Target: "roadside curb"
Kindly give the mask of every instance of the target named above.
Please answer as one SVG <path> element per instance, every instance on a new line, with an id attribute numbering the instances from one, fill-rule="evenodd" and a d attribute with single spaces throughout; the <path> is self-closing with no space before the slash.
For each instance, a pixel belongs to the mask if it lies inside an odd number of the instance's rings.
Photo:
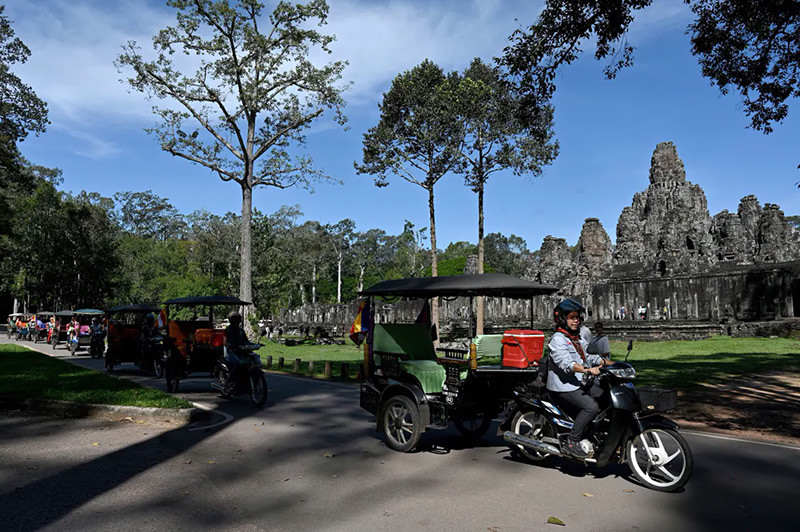
<path id="1" fill-rule="evenodd" d="M 127 418 L 142 420 L 167 421 L 185 424 L 199 419 L 207 415 L 199 408 L 172 409 L 166 408 L 92 404 L 57 400 L 0 396 L 0 410 L 17 410 L 35 412 L 70 418 L 96 418 L 116 420 L 121 420 Z"/>

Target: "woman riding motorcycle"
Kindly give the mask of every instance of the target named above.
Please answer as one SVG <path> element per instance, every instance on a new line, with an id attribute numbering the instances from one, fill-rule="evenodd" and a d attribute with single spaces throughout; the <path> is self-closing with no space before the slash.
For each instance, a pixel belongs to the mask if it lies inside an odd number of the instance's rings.
<path id="1" fill-rule="evenodd" d="M 587 342 L 581 339 L 580 332 L 584 309 L 576 299 L 565 299 L 554 308 L 554 318 L 556 330 L 548 345 L 550 352 L 550 363 L 547 381 L 547 389 L 557 395 L 558 399 L 579 408 L 580 412 L 574 418 L 573 427 L 568 436 L 567 451 L 577 458 L 587 458 L 589 455 L 580 442 L 585 430 L 600 410 L 597 401 L 604 391 L 592 378 L 586 385 L 581 382 L 582 374 L 599 375 L 599 365 L 609 365 L 614 363 L 609 359 L 605 359 L 597 355 L 586 353 Z"/>

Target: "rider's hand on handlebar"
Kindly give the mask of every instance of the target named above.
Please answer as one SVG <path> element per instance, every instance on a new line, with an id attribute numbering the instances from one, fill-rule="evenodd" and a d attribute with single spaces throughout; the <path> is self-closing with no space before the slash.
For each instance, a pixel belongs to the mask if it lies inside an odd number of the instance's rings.
<path id="1" fill-rule="evenodd" d="M 586 373 L 597 376 L 600 374 L 600 368 L 598 366 L 586 368 Z"/>

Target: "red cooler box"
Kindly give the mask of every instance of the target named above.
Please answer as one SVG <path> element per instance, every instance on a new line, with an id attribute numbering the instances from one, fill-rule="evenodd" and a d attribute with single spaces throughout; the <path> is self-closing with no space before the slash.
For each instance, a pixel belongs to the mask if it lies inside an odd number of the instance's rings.
<path id="1" fill-rule="evenodd" d="M 530 366 L 538 366 L 539 360 L 543 357 L 544 343 L 544 335 L 543 331 L 524 329 L 513 329 L 504 331 L 502 342 L 502 366 L 506 367 L 521 368 L 526 368 Z"/>

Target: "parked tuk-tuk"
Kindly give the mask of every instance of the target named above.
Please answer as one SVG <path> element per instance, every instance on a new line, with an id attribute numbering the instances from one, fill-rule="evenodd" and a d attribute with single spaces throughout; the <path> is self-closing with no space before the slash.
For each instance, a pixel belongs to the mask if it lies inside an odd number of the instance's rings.
<path id="1" fill-rule="evenodd" d="M 78 350 L 82 348 L 89 349 L 92 343 L 90 327 L 92 319 L 95 318 L 102 320 L 104 315 L 104 311 L 96 309 L 86 308 L 73 311 L 71 321 L 77 321 L 77 326 L 68 339 L 68 348 L 72 355 L 76 355 Z M 67 330 L 69 331 L 69 325 Z"/>
<path id="2" fill-rule="evenodd" d="M 54 313 L 50 311 L 38 311 L 35 316 L 35 326 L 32 335 L 34 343 L 37 343 L 41 341 L 48 342 L 49 328 L 48 324 L 50 319 Z"/>
<path id="3" fill-rule="evenodd" d="M 532 297 L 557 292 L 557 287 L 544 285 L 502 274 L 474 274 L 470 275 L 402 279 L 383 281 L 358 294 L 367 297 L 369 303 L 363 310 L 369 316 L 361 316 L 361 324 L 368 323 L 366 333 L 360 393 L 360 406 L 376 416 L 378 429 L 384 436 L 387 446 L 400 452 L 409 452 L 415 449 L 422 433 L 430 429 L 445 429 L 451 420 L 465 437 L 478 438 L 488 430 L 493 419 L 506 411 L 513 403 L 515 389 L 533 385 L 538 374 L 538 360 L 542 357 L 544 334 L 533 329 Z M 377 297 L 419 299 L 425 305 L 434 297 L 468 297 L 470 310 L 469 349 L 435 349 L 429 325 L 425 323 L 374 323 L 375 301 Z M 478 296 L 515 298 L 531 300 L 531 329 L 514 329 L 501 334 L 474 335 L 473 299 Z M 502 360 L 500 365 L 477 365 L 480 357 L 497 357 Z"/>
<path id="4" fill-rule="evenodd" d="M 15 338 L 17 341 L 22 340 L 30 340 L 30 319 L 33 314 L 27 313 L 19 313 L 17 316 L 15 331 Z"/>
<path id="5" fill-rule="evenodd" d="M 55 319 L 56 317 L 55 325 L 50 332 L 49 341 L 54 351 L 60 342 L 68 342 L 68 331 L 70 322 L 73 316 L 73 310 L 61 310 L 54 313 Z"/>
<path id="6" fill-rule="evenodd" d="M 227 317 L 225 309 L 238 308 L 251 304 L 235 297 L 225 296 L 193 296 L 173 299 L 164 302 L 168 316 L 167 331 L 164 341 L 163 371 L 169 392 L 177 392 L 180 380 L 192 373 L 203 373 L 211 375 L 216 366 L 218 359 L 224 356 L 224 324 L 221 320 Z M 223 311 L 219 323 L 215 322 L 215 309 Z"/>
<path id="7" fill-rule="evenodd" d="M 18 318 L 22 315 L 19 313 L 13 313 L 8 315 L 7 322 L 7 328 L 6 330 L 7 334 L 7 338 L 10 339 L 14 336 L 16 339 L 17 322 Z"/>
<path id="8" fill-rule="evenodd" d="M 122 363 L 133 363 L 145 373 L 153 372 L 158 378 L 162 377 L 163 335 L 143 337 L 143 331 L 147 314 L 157 315 L 162 309 L 158 306 L 143 304 L 129 304 L 111 308 L 105 311 L 109 319 L 108 330 L 108 343 L 105 355 L 105 367 L 109 372 Z"/>

